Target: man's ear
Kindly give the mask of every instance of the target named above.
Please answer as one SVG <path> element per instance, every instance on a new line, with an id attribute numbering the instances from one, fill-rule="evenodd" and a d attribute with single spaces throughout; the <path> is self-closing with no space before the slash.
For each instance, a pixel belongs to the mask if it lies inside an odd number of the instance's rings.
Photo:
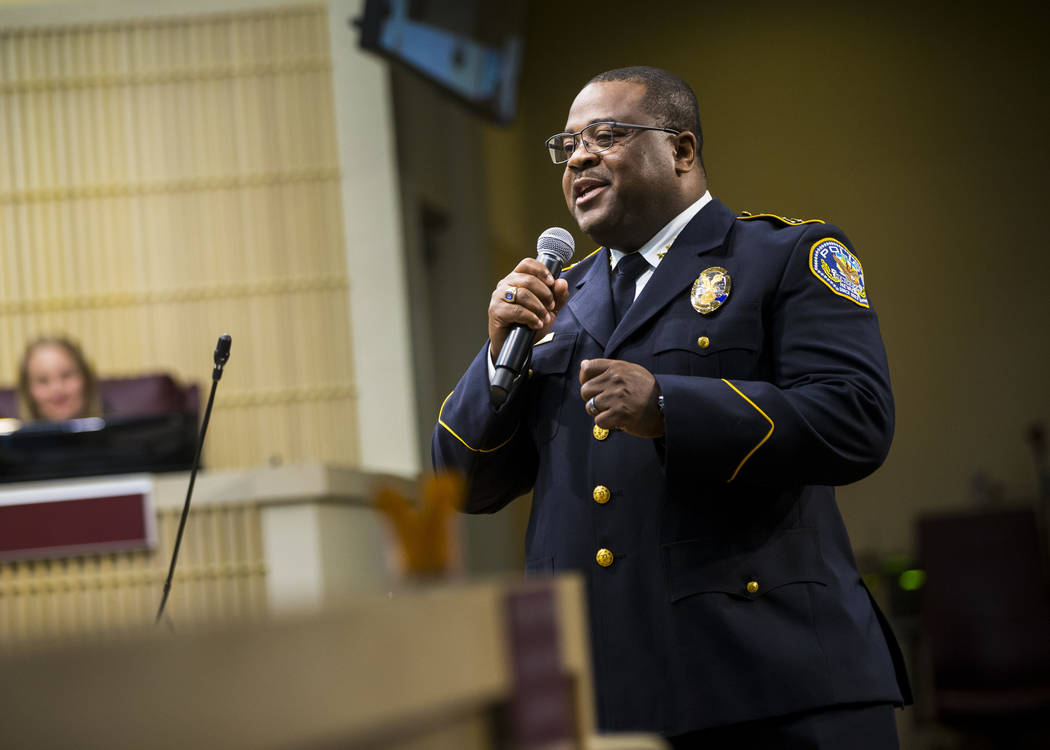
<path id="1" fill-rule="evenodd" d="M 682 174 L 695 170 L 699 163 L 696 137 L 691 131 L 685 131 L 675 136 L 675 148 L 674 155 L 676 170 L 677 174 Z"/>

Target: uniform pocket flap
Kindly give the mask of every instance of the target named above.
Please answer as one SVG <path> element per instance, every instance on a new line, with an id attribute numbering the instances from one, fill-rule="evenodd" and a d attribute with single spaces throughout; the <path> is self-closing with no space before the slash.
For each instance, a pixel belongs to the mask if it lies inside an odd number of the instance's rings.
<path id="1" fill-rule="evenodd" d="M 578 334 L 577 332 L 556 332 L 553 338 L 543 343 L 533 347 L 531 358 L 530 368 L 535 376 L 564 373 L 568 368 L 571 360 Z"/>
<path id="2" fill-rule="evenodd" d="M 544 557 L 540 558 L 534 558 L 526 560 L 526 577 L 535 577 L 552 576 L 554 572 L 554 562 L 553 557 Z"/>
<path id="3" fill-rule="evenodd" d="M 740 314 L 726 318 L 708 319 L 697 314 L 696 319 L 673 319 L 664 321 L 654 333 L 654 354 L 675 350 L 685 350 L 700 356 L 708 356 L 714 353 L 731 349 L 741 349 L 759 352 L 762 341 L 762 328 L 756 305 Z"/>
<path id="4" fill-rule="evenodd" d="M 816 528 L 799 528 L 781 532 L 759 548 L 743 551 L 730 551 L 723 555 L 719 554 L 718 545 L 706 539 L 689 540 L 665 545 L 664 550 L 670 597 L 672 602 L 691 595 L 707 593 L 722 593 L 747 598 L 757 598 L 774 589 L 787 584 L 803 582 L 827 584 L 827 573 L 819 549 L 819 537 Z"/>

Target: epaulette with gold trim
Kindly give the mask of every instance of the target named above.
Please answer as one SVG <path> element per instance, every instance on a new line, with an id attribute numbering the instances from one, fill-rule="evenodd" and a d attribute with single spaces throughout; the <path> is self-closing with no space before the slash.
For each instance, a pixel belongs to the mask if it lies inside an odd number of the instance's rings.
<path id="1" fill-rule="evenodd" d="M 790 218 L 768 213 L 754 213 L 747 211 L 743 211 L 736 218 L 741 220 L 750 219 L 763 218 L 774 219 L 788 225 L 794 226 L 812 223 L 826 223 L 821 219 L 802 219 Z"/>
<path id="2" fill-rule="evenodd" d="M 599 247 L 580 260 L 567 266 L 562 269 L 562 273 L 568 271 L 580 263 L 581 263 L 602 250 L 604 248 L 600 245 Z"/>

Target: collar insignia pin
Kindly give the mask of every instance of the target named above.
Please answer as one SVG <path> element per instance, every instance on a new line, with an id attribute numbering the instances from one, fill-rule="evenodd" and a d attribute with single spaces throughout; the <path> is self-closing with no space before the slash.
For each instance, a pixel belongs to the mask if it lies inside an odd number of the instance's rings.
<path id="1" fill-rule="evenodd" d="M 705 315 L 715 311 L 725 303 L 731 291 L 731 278 L 726 269 L 717 266 L 708 268 L 702 271 L 694 283 L 690 295 L 691 304 L 698 313 Z"/>

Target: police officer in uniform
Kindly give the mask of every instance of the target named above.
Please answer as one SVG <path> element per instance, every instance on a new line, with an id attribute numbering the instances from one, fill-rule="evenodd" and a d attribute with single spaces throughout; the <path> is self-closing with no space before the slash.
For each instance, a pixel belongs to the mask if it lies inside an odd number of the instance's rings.
<path id="1" fill-rule="evenodd" d="M 554 280 L 540 261 L 525 258 L 494 289 L 488 311 L 489 339 L 441 408 L 432 444 L 435 466 L 463 471 L 469 479 L 468 512 L 495 512 L 530 489 L 535 492 L 525 545 L 529 573 L 579 570 L 587 581 L 598 715 L 601 729 L 659 731 L 677 748 L 734 746 L 858 748 L 897 747 L 892 706 L 911 701 L 897 643 L 857 572 L 832 486 L 860 480 L 882 464 L 893 436 L 893 404 L 884 350 L 859 260 L 842 230 L 818 220 L 802 221 L 761 214 L 737 216 L 709 193 L 701 156 L 702 137 L 695 94 L 680 78 L 654 67 L 611 70 L 590 80 L 573 102 L 563 131 L 546 143 L 552 161 L 563 166 L 562 188 L 569 212 L 600 248 Z M 488 386 L 507 333 L 519 323 L 536 331 L 527 372 L 499 408 L 490 405 Z"/>

